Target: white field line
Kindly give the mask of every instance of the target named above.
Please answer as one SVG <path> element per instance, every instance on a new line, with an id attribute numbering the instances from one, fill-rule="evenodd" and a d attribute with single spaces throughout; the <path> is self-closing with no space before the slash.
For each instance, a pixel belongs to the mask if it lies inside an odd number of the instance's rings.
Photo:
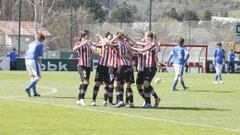
<path id="1" fill-rule="evenodd" d="M 108 111 L 92 108 L 79 107 L 79 106 L 64 105 L 52 103 L 39 101 L 35 101 L 26 99 L 22 99 L 16 98 L 19 96 L 12 96 L 10 97 L 0 97 L 1 98 L 17 101 L 27 102 L 32 103 L 36 103 L 40 104 L 53 106 L 60 107 L 71 108 L 84 110 L 93 112 L 97 112 L 102 113 L 114 115 L 128 117 L 134 118 L 138 118 L 148 120 L 159 121 L 169 123 L 174 123 L 191 126 L 198 127 L 207 128 L 218 129 L 235 132 L 240 132 L 240 129 L 227 128 L 214 126 L 205 124 L 199 124 L 187 122 L 178 121 L 174 120 L 164 119 L 152 117 L 139 115 L 124 113 L 112 112 L 108 110 Z M 52 92 L 44 93 L 42 94 L 44 95 L 53 94 L 57 92 L 58 90 L 54 88 L 46 87 L 41 87 L 44 88 L 52 90 L 50 91 Z"/>
<path id="2" fill-rule="evenodd" d="M 92 108 L 88 108 L 76 106 L 64 105 L 52 103 L 39 101 L 35 101 L 26 99 L 20 99 L 18 98 L 25 97 L 27 96 L 6 96 L 4 97 L 0 97 L 0 98 L 4 99 L 8 99 L 10 100 L 26 102 L 42 104 L 44 105 L 48 105 L 60 107 L 71 108 L 85 110 L 94 112 L 98 112 L 108 114 L 121 116 L 135 118 L 139 118 L 148 120 L 159 121 L 170 123 L 175 123 L 179 124 L 192 126 L 199 127 L 209 128 L 218 129 L 222 129 L 227 131 L 240 132 L 240 129 L 236 129 L 220 127 L 204 124 L 197 124 L 195 123 L 185 122 L 173 120 L 159 118 L 146 116 L 132 114 L 124 113 L 120 112 L 122 113 L 108 111 Z M 45 89 L 49 89 L 50 91 L 51 92 L 42 93 L 42 95 L 47 95 L 54 94 L 58 92 L 58 89 L 50 87 L 46 87 L 40 86 L 38 87 Z"/>

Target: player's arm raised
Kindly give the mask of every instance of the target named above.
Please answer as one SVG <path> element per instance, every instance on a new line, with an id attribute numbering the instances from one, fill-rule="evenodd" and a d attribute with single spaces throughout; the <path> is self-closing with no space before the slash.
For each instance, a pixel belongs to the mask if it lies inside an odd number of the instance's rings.
<path id="1" fill-rule="evenodd" d="M 86 43 L 88 42 L 86 41 L 82 42 L 80 42 L 76 43 L 73 49 L 74 52 L 76 50 L 85 44 Z"/>

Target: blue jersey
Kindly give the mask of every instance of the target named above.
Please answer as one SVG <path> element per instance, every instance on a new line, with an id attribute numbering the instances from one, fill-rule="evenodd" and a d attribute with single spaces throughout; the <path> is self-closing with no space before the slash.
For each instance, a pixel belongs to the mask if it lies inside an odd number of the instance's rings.
<path id="1" fill-rule="evenodd" d="M 174 48 L 171 53 L 172 57 L 173 55 L 174 61 L 175 64 L 184 65 L 187 60 L 189 56 L 189 52 L 186 47 L 182 46 L 178 46 L 174 47 Z"/>
<path id="2" fill-rule="evenodd" d="M 15 53 L 17 52 L 12 51 L 8 53 L 7 56 L 8 57 L 10 57 L 10 62 L 16 62 L 17 60 L 17 56 L 19 56 Z"/>
<path id="3" fill-rule="evenodd" d="M 217 64 L 223 64 L 225 57 L 225 50 L 223 49 L 219 49 L 215 50 L 214 56 L 214 60 L 216 63 Z"/>
<path id="4" fill-rule="evenodd" d="M 38 41 L 33 41 L 35 42 L 30 43 L 26 52 L 26 57 L 24 58 L 29 59 L 39 59 L 37 58 L 42 57 L 43 53 L 43 44 L 42 43 Z"/>
<path id="5" fill-rule="evenodd" d="M 231 62 L 234 62 L 235 58 L 235 53 L 231 52 L 229 55 L 229 60 L 227 61 Z"/>

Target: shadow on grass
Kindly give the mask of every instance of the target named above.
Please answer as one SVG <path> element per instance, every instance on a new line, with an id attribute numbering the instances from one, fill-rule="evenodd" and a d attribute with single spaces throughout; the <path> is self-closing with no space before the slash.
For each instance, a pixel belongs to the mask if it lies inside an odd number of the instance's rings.
<path id="1" fill-rule="evenodd" d="M 159 106 L 158 108 L 152 108 L 154 111 L 154 109 L 163 110 L 177 110 L 192 111 L 229 111 L 231 110 L 224 109 L 212 108 L 198 107 L 170 107 L 162 106 L 164 107 Z M 139 106 L 135 106 L 134 108 L 139 109 L 144 109 L 144 108 Z"/>
<path id="2" fill-rule="evenodd" d="M 228 91 L 214 90 L 188 90 L 188 92 L 193 92 L 206 93 L 234 93 L 234 91 Z"/>

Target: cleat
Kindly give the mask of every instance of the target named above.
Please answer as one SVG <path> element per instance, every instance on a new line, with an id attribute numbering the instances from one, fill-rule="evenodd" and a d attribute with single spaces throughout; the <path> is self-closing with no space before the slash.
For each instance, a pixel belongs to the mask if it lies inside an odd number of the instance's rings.
<path id="1" fill-rule="evenodd" d="M 185 87 L 184 86 L 183 91 L 187 91 L 185 90 L 189 89 L 189 87 Z"/>
<path id="2" fill-rule="evenodd" d="M 29 90 L 27 89 L 24 91 L 27 93 L 28 97 L 31 97 L 31 94 Z"/>
<path id="3" fill-rule="evenodd" d="M 114 106 L 118 108 L 120 107 L 123 107 L 124 105 L 125 104 L 121 101 L 120 101 Z"/>
<path id="4" fill-rule="evenodd" d="M 172 89 L 173 92 L 177 91 L 177 89 Z"/>
<path id="5" fill-rule="evenodd" d="M 86 105 L 83 99 L 81 99 L 77 101 L 77 105 L 81 106 L 85 106 Z"/>
<path id="6" fill-rule="evenodd" d="M 219 83 L 216 81 L 214 81 L 214 84 L 217 85 Z"/>
<path id="7" fill-rule="evenodd" d="M 159 105 L 161 101 L 161 99 L 159 98 L 155 100 L 154 108 L 155 107 L 156 109 Z"/>
<path id="8" fill-rule="evenodd" d="M 220 85 L 221 84 L 225 83 L 223 81 L 219 81 Z"/>
<path id="9" fill-rule="evenodd" d="M 152 108 L 152 105 L 150 104 L 146 104 L 144 108 L 148 109 Z"/>
<path id="10" fill-rule="evenodd" d="M 96 106 L 96 102 L 94 100 L 91 104 L 91 106 Z"/>
<path id="11" fill-rule="evenodd" d="M 108 102 L 107 107 L 113 107 L 115 105 L 111 103 L 109 103 Z"/>
<path id="12" fill-rule="evenodd" d="M 107 106 L 107 102 L 105 100 L 103 103 L 103 106 Z"/>
<path id="13" fill-rule="evenodd" d="M 35 96 L 33 97 L 40 97 L 41 95 L 37 93 L 33 95 Z"/>
<path id="14" fill-rule="evenodd" d="M 133 103 L 130 103 L 125 105 L 127 108 L 134 108 L 134 104 Z"/>

